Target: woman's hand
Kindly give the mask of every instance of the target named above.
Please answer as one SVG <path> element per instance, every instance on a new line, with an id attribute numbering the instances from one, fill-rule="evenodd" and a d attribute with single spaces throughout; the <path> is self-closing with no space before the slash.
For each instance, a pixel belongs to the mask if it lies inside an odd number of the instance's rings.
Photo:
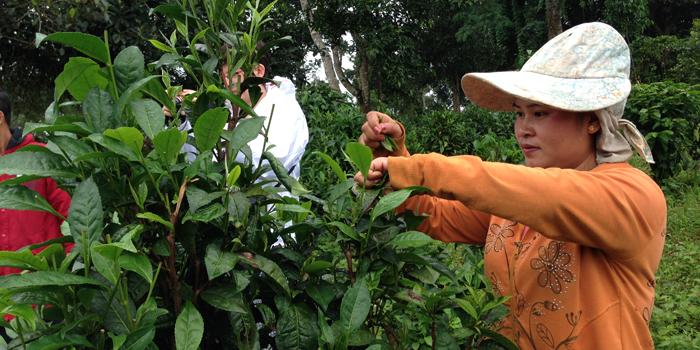
<path id="1" fill-rule="evenodd" d="M 380 157 L 376 158 L 371 162 L 366 182 L 361 172 L 356 173 L 354 177 L 355 182 L 361 186 L 365 186 L 367 188 L 371 188 L 383 180 L 384 175 L 388 170 L 388 157 Z"/>
<path id="2" fill-rule="evenodd" d="M 399 124 L 386 114 L 380 112 L 372 111 L 366 114 L 366 121 L 361 128 L 362 133 L 359 138 L 359 142 L 371 148 L 375 156 L 388 156 L 391 152 L 388 151 L 381 146 L 381 142 L 384 141 L 386 136 L 390 136 L 394 139 L 398 139 L 403 137 L 403 130 Z"/>

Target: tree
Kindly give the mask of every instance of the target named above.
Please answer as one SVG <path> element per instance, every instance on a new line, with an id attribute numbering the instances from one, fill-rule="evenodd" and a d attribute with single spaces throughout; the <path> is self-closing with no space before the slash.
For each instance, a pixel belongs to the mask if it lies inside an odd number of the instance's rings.
<path id="1" fill-rule="evenodd" d="M 561 13 L 561 0 L 546 0 L 546 19 L 548 32 L 548 36 L 550 39 L 554 37 L 562 32 Z"/>

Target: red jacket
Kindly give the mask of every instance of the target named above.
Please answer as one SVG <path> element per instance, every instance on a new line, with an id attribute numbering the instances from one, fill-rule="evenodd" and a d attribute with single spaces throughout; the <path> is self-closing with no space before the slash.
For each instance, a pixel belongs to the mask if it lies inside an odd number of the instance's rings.
<path id="1" fill-rule="evenodd" d="M 0 250 L 9 250 L 13 251 L 26 246 L 61 237 L 60 227 L 62 220 L 47 212 L 23 210 L 0 209 Z M 45 198 L 60 214 L 67 217 L 71 199 L 66 192 L 59 188 L 54 180 L 50 178 L 44 178 L 26 182 L 23 185 L 35 191 Z M 25 146 L 32 145 L 46 146 L 44 144 L 34 141 L 33 135 L 27 135 L 18 146 L 7 149 L 3 155 L 10 154 Z M 0 267 L 0 275 L 4 275 L 19 272 L 18 268 Z M 14 175 L 0 174 L 0 182 L 16 177 Z"/>

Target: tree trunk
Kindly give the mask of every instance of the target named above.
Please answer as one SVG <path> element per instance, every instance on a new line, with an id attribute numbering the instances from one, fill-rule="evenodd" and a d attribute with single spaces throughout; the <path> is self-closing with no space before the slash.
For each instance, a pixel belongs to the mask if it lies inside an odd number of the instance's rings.
<path id="1" fill-rule="evenodd" d="M 357 90 L 354 86 L 345 75 L 342 66 L 341 67 L 342 61 L 342 54 L 336 45 L 331 48 L 333 57 L 333 65 L 335 70 L 335 74 L 336 74 L 340 81 L 348 92 L 350 92 L 354 97 L 359 99 Z"/>
<path id="2" fill-rule="evenodd" d="M 323 41 L 319 32 L 313 29 L 313 13 L 309 7 L 308 0 L 300 0 L 301 6 L 307 20 L 308 27 L 312 40 L 320 52 L 322 63 L 326 77 L 328 81 L 330 88 L 336 91 L 340 91 L 339 82 L 335 73 L 333 60 L 330 51 Z"/>
<path id="3" fill-rule="evenodd" d="M 365 113 L 371 110 L 370 100 L 369 75 L 369 64 L 367 54 L 367 44 L 364 38 L 356 33 L 351 33 L 354 42 L 355 42 L 357 49 L 357 60 L 359 64 L 358 70 L 358 87 L 359 89 L 358 100 L 361 110 Z"/>
<path id="4" fill-rule="evenodd" d="M 561 4 L 561 0 L 546 0 L 546 18 L 548 33 L 549 40 L 562 32 L 561 15 L 561 10 L 560 6 Z"/>

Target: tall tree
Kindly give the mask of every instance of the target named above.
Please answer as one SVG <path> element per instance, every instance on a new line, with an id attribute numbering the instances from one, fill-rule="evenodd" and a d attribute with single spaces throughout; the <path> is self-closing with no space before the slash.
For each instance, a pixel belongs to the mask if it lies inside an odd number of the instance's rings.
<path id="1" fill-rule="evenodd" d="M 301 7 L 307 19 L 307 26 L 311 37 L 319 53 L 320 53 L 322 65 L 324 69 L 325 75 L 328 80 L 330 88 L 336 91 L 340 91 L 339 82 L 334 69 L 333 57 L 331 53 L 331 49 L 326 44 L 323 39 L 321 34 L 313 27 L 314 20 L 313 11 L 310 7 L 308 0 L 300 0 Z M 342 58 L 338 57 L 339 61 Z"/>
<path id="2" fill-rule="evenodd" d="M 561 4 L 561 0 L 546 0 L 545 4 L 546 8 L 546 20 L 548 33 L 548 37 L 551 39 L 562 32 L 562 23 Z"/>

